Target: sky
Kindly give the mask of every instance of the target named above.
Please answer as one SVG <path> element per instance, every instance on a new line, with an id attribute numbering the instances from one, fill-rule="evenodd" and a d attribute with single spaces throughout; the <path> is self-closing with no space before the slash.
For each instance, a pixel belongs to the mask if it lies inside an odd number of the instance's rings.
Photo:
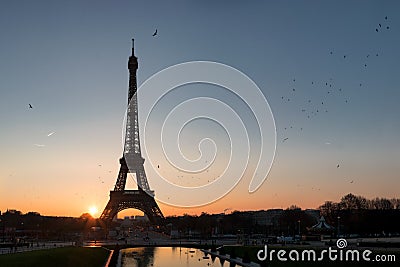
<path id="1" fill-rule="evenodd" d="M 25 212 L 35 211 L 48 215 L 79 216 L 94 205 L 100 212 L 105 206 L 116 181 L 123 148 L 124 117 L 127 103 L 128 77 L 127 61 L 131 51 L 131 38 L 135 37 L 135 52 L 140 64 L 137 74 L 139 86 L 156 73 L 176 64 L 192 61 L 212 61 L 230 66 L 244 73 L 257 85 L 268 102 L 276 127 L 276 149 L 274 161 L 266 180 L 254 193 L 247 192 L 252 176 L 249 170 L 231 191 L 218 200 L 193 208 L 183 208 L 167 204 L 169 196 L 151 182 L 154 169 L 170 177 L 171 182 L 186 186 L 204 185 L 223 171 L 230 153 L 239 150 L 230 143 L 229 136 L 240 132 L 229 133 L 216 123 L 209 120 L 192 121 L 182 133 L 180 142 L 183 155 L 192 160 L 202 155 L 197 146 L 203 138 L 211 138 L 218 146 L 215 161 L 200 173 L 178 176 L 162 155 L 146 161 L 145 166 L 150 185 L 160 197 L 159 205 L 165 215 L 220 213 L 224 211 L 285 208 L 292 204 L 305 208 L 316 208 L 327 200 L 337 201 L 349 192 L 367 197 L 399 197 L 400 147 L 398 140 L 400 129 L 400 91 L 398 82 L 400 51 L 400 2 L 394 1 L 206 1 L 113 1 L 0 1 L 0 211 L 15 209 Z M 245 122 L 250 144 L 256 150 L 250 153 L 250 169 L 254 169 L 259 141 L 254 117 L 241 101 L 219 86 L 194 84 L 180 87 L 165 97 L 152 122 L 156 126 L 162 124 L 167 111 L 194 97 L 209 96 L 231 105 Z M 143 130 L 145 119 L 141 114 L 141 104 L 148 100 L 138 90 L 140 125 Z M 204 149 L 213 153 L 214 146 L 208 143 Z M 130 178 L 127 187 L 135 187 Z M 157 148 L 153 142 L 149 151 Z"/>

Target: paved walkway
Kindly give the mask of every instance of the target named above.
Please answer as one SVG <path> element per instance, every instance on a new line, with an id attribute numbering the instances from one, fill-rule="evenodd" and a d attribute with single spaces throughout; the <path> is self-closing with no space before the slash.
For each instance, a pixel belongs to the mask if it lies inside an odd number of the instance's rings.
<path id="1" fill-rule="evenodd" d="M 40 242 L 38 243 L 33 243 L 33 246 L 22 246 L 14 247 L 0 248 L 0 255 L 5 254 L 19 253 L 23 252 L 40 250 L 49 249 L 60 247 L 73 246 L 75 242 Z"/>

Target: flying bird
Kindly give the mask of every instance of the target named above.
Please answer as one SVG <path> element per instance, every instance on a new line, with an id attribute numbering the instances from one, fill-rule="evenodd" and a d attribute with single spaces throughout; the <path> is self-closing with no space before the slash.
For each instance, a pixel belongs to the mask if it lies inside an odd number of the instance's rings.
<path id="1" fill-rule="evenodd" d="M 379 31 L 376 27 L 376 32 L 380 32 Z"/>
<path id="2" fill-rule="evenodd" d="M 157 29 L 156 29 L 152 36 L 153 36 L 153 37 L 157 35 L 158 31 Z"/>
<path id="3" fill-rule="evenodd" d="M 33 109 L 31 108 L 33 108 L 31 104 L 29 104 L 29 108 Z"/>
<path id="4" fill-rule="evenodd" d="M 47 136 L 49 137 L 53 135 L 55 132 L 50 132 Z"/>
<path id="5" fill-rule="evenodd" d="M 387 16 L 385 16 L 385 20 L 387 20 Z"/>
<path id="6" fill-rule="evenodd" d="M 284 138 L 282 142 L 286 142 L 284 141 L 288 140 L 288 138 Z"/>
<path id="7" fill-rule="evenodd" d="M 45 145 L 43 144 L 34 144 L 35 146 L 40 147 L 45 147 Z"/>
<path id="8" fill-rule="evenodd" d="M 335 167 L 339 168 L 341 166 L 339 164 Z"/>
<path id="9" fill-rule="evenodd" d="M 379 27 L 381 27 L 381 24 L 379 22 Z"/>

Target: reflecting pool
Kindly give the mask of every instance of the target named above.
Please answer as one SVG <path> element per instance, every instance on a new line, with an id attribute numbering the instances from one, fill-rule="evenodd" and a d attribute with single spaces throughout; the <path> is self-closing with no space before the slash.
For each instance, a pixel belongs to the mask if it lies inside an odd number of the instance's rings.
<path id="1" fill-rule="evenodd" d="M 179 267 L 183 266 L 198 267 L 210 266 L 225 267 L 229 267 L 229 262 L 225 261 L 222 264 L 219 258 L 212 257 L 208 254 L 206 257 L 205 253 L 198 249 L 171 247 L 140 247 L 138 248 L 134 248 L 122 249 L 120 252 L 120 266 L 127 267 L 148 267 L 152 266 L 161 267 Z"/>

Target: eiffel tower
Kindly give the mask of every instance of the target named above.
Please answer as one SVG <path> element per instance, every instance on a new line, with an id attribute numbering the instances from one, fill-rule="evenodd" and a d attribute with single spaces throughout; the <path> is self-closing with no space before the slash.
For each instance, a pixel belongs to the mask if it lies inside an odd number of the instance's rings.
<path id="1" fill-rule="evenodd" d="M 158 225 L 162 224 L 164 217 L 154 198 L 154 191 L 151 190 L 148 183 L 144 167 L 144 158 L 142 158 L 140 144 L 138 118 L 137 85 L 136 73 L 138 68 L 138 61 L 134 51 L 134 39 L 132 39 L 132 53 L 128 60 L 129 78 L 128 107 L 127 113 L 126 130 L 123 157 L 119 160 L 120 168 L 117 180 L 115 185 L 114 190 L 110 191 L 110 198 L 105 208 L 100 217 L 101 220 L 109 225 L 117 213 L 125 209 L 132 208 L 140 210 L 146 214 L 151 223 Z M 126 180 L 129 173 L 135 173 L 137 182 L 138 190 L 125 190 Z M 129 162 L 129 169 L 127 162 Z"/>

